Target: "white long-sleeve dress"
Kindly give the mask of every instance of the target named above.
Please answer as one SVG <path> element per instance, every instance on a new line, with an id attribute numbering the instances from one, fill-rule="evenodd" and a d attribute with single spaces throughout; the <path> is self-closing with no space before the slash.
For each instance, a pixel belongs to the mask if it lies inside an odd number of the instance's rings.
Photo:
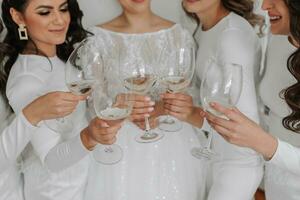
<path id="1" fill-rule="evenodd" d="M 165 137 L 156 142 L 152 143 L 142 144 L 135 141 L 135 137 L 143 132 L 131 122 L 127 122 L 118 133 L 116 142 L 123 150 L 123 158 L 119 163 L 112 165 L 105 165 L 94 162 L 91 166 L 90 175 L 86 195 L 86 200 L 155 200 L 153 199 L 162 200 L 166 199 L 171 200 L 198 200 L 203 199 L 205 184 L 205 167 L 201 161 L 193 157 L 190 153 L 191 148 L 199 145 L 193 129 L 189 124 L 184 123 L 182 130 L 172 133 L 165 132 Z M 170 28 L 151 33 L 139 34 L 130 34 L 113 32 L 102 28 L 96 27 L 92 28 L 92 32 L 96 35 L 101 50 L 107 55 L 113 55 L 116 42 L 123 45 L 130 61 L 134 62 L 134 60 L 141 57 L 139 49 L 139 45 L 147 39 L 155 51 L 153 52 L 158 54 L 167 40 L 169 45 L 175 45 L 176 41 L 186 45 L 194 45 L 193 39 L 187 31 L 183 29 L 180 25 L 177 24 Z M 112 74 L 109 81 L 122 78 Z M 124 66 L 124 71 L 128 67 L 135 67 L 129 64 Z M 117 66 L 114 66 L 113 71 L 118 71 Z M 158 93 L 154 92 L 152 95 L 157 97 Z M 168 45 L 167 49 L 173 49 Z M 162 58 L 162 62 L 166 59 Z M 157 129 L 154 131 L 161 131 Z"/>
<path id="2" fill-rule="evenodd" d="M 205 68 L 209 59 L 213 58 L 223 62 L 235 63 L 242 65 L 243 73 L 243 83 L 241 95 L 236 106 L 242 112 L 253 120 L 258 122 L 258 114 L 254 79 L 253 75 L 256 68 L 260 66 L 261 50 L 256 34 L 250 24 L 243 18 L 232 12 L 218 22 L 215 26 L 204 32 L 200 27 L 195 36 L 199 47 L 197 55 L 197 60 L 196 73 L 197 77 L 196 84 L 199 88 L 204 75 Z M 245 148 L 238 147 L 227 142 L 218 134 L 213 129 L 212 148 L 219 155 L 211 163 L 208 174 L 208 195 L 207 199 L 212 200 L 248 200 L 252 199 L 255 192 L 261 181 L 263 173 L 263 163 L 261 158 L 255 151 Z M 209 130 L 207 122 L 202 127 Z"/>
<path id="3" fill-rule="evenodd" d="M 83 127 L 87 125 L 86 119 L 82 116 L 82 120 L 78 121 L 72 132 L 64 134 L 55 132 L 48 128 L 44 123 L 40 123 L 37 129 L 31 133 L 30 144 L 27 146 L 22 154 L 23 159 L 22 164 L 22 172 L 24 175 L 24 191 L 25 199 L 36 200 L 53 200 L 55 199 L 82 200 L 84 191 L 86 184 L 90 158 L 89 153 L 82 144 L 79 134 Z M 56 91 L 66 90 L 65 79 L 65 64 L 57 57 L 48 58 L 43 56 L 33 55 L 19 55 L 10 72 L 7 85 L 7 95 L 10 104 L 17 115 L 18 115 L 25 106 L 36 98 L 49 92 Z M 83 114 L 85 110 L 85 105 L 83 101 L 77 108 L 82 110 Z"/>
<path id="4" fill-rule="evenodd" d="M 266 167 L 264 180 L 264 184 L 267 200 L 277 200 L 286 199 L 293 200 L 300 199 L 300 149 L 300 134 L 290 131 L 283 127 L 282 123 L 282 119 L 290 113 L 291 111 L 285 101 L 280 94 L 284 89 L 296 83 L 296 80 L 287 68 L 287 58 L 297 49 L 288 40 L 287 36 L 276 36 L 272 35 L 270 40 L 266 58 L 266 67 L 264 76 L 259 86 L 259 92 L 264 108 L 263 112 L 261 112 L 263 121 L 268 132 L 279 139 L 279 145 L 277 151 L 272 160 L 266 163 Z"/>
<path id="5" fill-rule="evenodd" d="M 24 199 L 23 194 L 23 183 L 21 179 L 20 172 L 20 163 L 17 161 L 18 157 L 30 140 L 31 134 L 35 131 L 37 127 L 31 125 L 24 116 L 22 112 L 14 118 L 14 114 L 11 112 L 1 96 L 0 99 L 0 199 L 11 200 L 20 200 Z"/>

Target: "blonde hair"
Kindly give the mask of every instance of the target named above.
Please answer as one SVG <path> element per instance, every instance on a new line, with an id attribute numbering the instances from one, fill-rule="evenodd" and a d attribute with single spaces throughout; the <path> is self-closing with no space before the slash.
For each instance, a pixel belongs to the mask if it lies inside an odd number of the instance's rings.
<path id="1" fill-rule="evenodd" d="M 254 1 L 252 0 L 221 0 L 222 5 L 228 10 L 237 14 L 244 18 L 254 27 L 259 27 L 259 31 L 258 35 L 261 36 L 263 35 L 263 29 L 265 25 L 265 20 L 263 16 L 256 14 L 253 12 L 254 8 Z M 187 15 L 195 20 L 199 26 L 200 21 L 198 17 L 197 17 L 195 13 L 190 13 L 183 7 L 183 8 Z"/>

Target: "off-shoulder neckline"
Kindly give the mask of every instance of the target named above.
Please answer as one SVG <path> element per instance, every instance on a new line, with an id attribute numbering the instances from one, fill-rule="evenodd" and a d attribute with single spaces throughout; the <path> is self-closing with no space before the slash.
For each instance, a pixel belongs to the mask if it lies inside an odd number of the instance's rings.
<path id="1" fill-rule="evenodd" d="M 175 24 L 168 28 L 162 29 L 154 32 L 138 33 L 132 33 L 118 32 L 103 28 L 99 26 L 95 26 L 96 29 L 99 30 L 112 34 L 113 34 L 126 37 L 127 35 L 127 37 L 136 36 L 148 36 L 160 34 L 162 33 L 171 31 L 177 27 L 181 25 L 177 23 L 175 23 Z"/>

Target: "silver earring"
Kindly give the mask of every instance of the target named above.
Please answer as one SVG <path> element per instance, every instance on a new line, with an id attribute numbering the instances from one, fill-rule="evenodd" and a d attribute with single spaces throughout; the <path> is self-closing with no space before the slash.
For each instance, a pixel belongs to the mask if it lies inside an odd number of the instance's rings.
<path id="1" fill-rule="evenodd" d="M 25 25 L 21 24 L 20 24 L 18 29 L 19 35 L 19 39 L 22 40 L 28 40 L 27 29 L 26 31 Z"/>

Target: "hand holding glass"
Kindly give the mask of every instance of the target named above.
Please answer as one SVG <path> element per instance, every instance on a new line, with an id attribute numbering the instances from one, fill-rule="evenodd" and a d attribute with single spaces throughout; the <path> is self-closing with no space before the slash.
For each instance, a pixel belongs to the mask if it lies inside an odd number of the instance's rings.
<path id="1" fill-rule="evenodd" d="M 177 93 L 184 92 L 186 88 L 190 85 L 191 80 L 192 80 L 195 68 L 195 52 L 193 48 L 181 47 L 170 54 L 170 55 L 166 63 L 166 66 L 162 67 L 159 71 L 161 83 L 167 87 L 167 92 L 173 93 Z M 159 128 L 162 130 L 169 132 L 176 132 L 182 128 L 182 123 L 178 120 L 171 118 L 169 115 L 160 123 Z"/>
<path id="2" fill-rule="evenodd" d="M 226 107 L 232 107 L 236 105 L 240 97 L 242 89 L 243 76 L 242 73 L 242 66 L 237 64 L 231 63 L 219 63 L 215 60 L 211 60 L 208 65 L 201 84 L 200 91 L 201 102 L 204 110 L 218 116 L 225 118 L 225 116 L 210 107 L 209 103 L 213 102 L 217 102 Z M 209 130 L 208 137 L 208 141 L 205 147 L 201 148 L 193 148 L 191 151 L 192 155 L 200 159 L 201 158 L 211 159 L 218 154 L 211 149 L 212 135 L 212 129 Z"/>

